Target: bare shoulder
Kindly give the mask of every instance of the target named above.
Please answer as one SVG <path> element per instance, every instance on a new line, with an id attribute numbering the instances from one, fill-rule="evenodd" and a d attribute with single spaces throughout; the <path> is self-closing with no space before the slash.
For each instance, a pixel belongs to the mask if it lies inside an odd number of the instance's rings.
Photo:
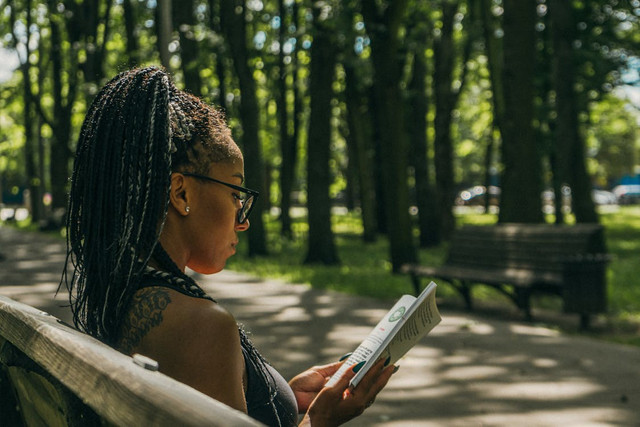
<path id="1" fill-rule="evenodd" d="M 208 300 L 189 297 L 178 292 L 163 287 L 150 287 L 137 292 L 130 314 L 128 339 L 130 352 L 138 352 L 157 360 L 162 372 L 211 396 L 237 409 L 246 411 L 243 386 L 244 364 L 237 324 L 233 316 L 218 304 Z"/>

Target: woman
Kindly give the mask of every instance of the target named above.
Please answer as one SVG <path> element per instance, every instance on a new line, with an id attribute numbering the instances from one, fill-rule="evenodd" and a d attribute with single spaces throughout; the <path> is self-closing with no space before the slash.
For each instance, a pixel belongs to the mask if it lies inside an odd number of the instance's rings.
<path id="1" fill-rule="evenodd" d="M 104 86 L 89 109 L 81 130 L 74 166 L 68 214 L 67 255 L 74 267 L 70 277 L 65 269 L 63 281 L 69 289 L 75 324 L 81 329 L 127 354 L 141 353 L 158 361 L 161 371 L 268 425 L 296 425 L 300 412 L 303 425 L 338 425 L 362 413 L 388 381 L 394 369 L 380 362 L 352 392 L 346 390 L 355 370 L 349 370 L 334 387 L 323 387 L 326 381 L 340 366 L 340 362 L 309 369 L 287 383 L 259 354 L 231 315 L 202 290 L 185 272 L 186 266 L 204 275 L 219 272 L 236 250 L 239 233 L 249 228 L 248 214 L 258 193 L 243 187 L 244 175 L 243 157 L 220 113 L 193 96 L 177 89 L 163 70 L 150 67 L 121 73 Z"/>

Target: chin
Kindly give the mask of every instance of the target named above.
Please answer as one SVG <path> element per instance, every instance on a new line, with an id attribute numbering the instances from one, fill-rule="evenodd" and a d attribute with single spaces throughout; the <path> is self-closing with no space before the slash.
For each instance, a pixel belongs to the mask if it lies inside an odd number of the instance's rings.
<path id="1" fill-rule="evenodd" d="M 215 274 L 218 273 L 223 270 L 226 264 L 225 262 L 221 265 L 196 266 L 190 267 L 192 270 L 200 274 L 207 275 Z"/>

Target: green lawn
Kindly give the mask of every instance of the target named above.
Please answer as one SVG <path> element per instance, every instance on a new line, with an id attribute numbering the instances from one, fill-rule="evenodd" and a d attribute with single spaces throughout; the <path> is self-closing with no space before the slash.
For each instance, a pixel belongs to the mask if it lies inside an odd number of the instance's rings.
<path id="1" fill-rule="evenodd" d="M 306 225 L 302 220 L 294 224 L 294 237 L 291 241 L 280 238 L 278 234 L 278 224 L 270 217 L 267 223 L 270 256 L 247 258 L 246 238 L 241 244 L 238 255 L 230 260 L 227 266 L 231 269 L 246 272 L 263 277 L 274 277 L 297 283 L 306 283 L 316 288 L 329 289 L 381 298 L 395 298 L 404 293 L 412 292 L 411 282 L 407 276 L 391 274 L 387 241 L 383 238 L 372 244 L 364 244 L 360 237 L 361 225 L 356 216 L 348 215 L 334 216 L 334 228 L 337 249 L 342 264 L 334 266 L 301 265 L 306 251 Z M 608 249 L 613 257 L 608 269 L 608 298 L 609 314 L 598 319 L 602 329 L 597 334 L 608 339 L 640 345 L 640 223 L 640 206 L 630 206 L 600 214 L 606 229 Z M 479 286 L 474 289 L 474 302 L 503 305 L 512 311 L 513 305 L 504 296 L 491 288 Z M 446 244 L 440 246 L 419 251 L 419 258 L 422 263 L 437 265 L 442 262 L 446 253 Z M 497 221 L 496 215 L 468 213 L 457 216 L 459 223 L 491 224 Z M 560 298 L 542 296 L 534 299 L 534 307 L 560 312 L 562 308 Z M 461 299 L 450 286 L 439 286 L 438 293 L 445 301 L 461 305 Z"/>

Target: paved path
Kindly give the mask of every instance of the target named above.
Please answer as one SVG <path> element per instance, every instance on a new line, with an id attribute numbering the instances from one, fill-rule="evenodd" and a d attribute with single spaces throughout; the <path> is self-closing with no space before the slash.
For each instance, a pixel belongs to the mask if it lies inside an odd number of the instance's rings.
<path id="1" fill-rule="evenodd" d="M 525 323 L 498 320 L 446 309 L 442 306 L 443 322 L 405 357 L 398 372 L 370 409 L 361 417 L 351 422 L 349 426 L 553 426 L 640 425 L 640 348 L 616 345 L 581 337 L 565 335 L 554 330 Z M 261 280 L 233 272 L 224 272 L 217 275 L 196 278 L 253 333 L 253 340 L 269 360 L 288 378 L 312 364 L 327 363 L 354 348 L 392 303 L 316 290 L 306 286 Z M 0 262 L 0 294 L 37 307 L 67 321 L 69 317 L 64 295 L 53 298 L 64 257 L 63 243 L 56 239 L 0 227 L 0 251 L 6 258 Z"/>

